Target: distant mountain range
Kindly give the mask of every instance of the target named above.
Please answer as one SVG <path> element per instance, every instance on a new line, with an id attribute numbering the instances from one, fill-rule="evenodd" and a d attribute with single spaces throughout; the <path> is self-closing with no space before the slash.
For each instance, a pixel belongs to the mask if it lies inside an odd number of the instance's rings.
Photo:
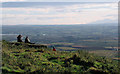
<path id="1" fill-rule="evenodd" d="M 45 24 L 46 25 L 50 25 L 53 26 L 57 25 L 55 26 L 60 25 L 58 26 L 63 25 L 61 26 L 65 25 L 69 25 L 67 26 L 71 25 L 75 25 L 73 26 L 78 25 L 93 26 L 118 26 L 118 22 L 114 23 L 98 23 L 94 22 L 96 23 L 84 24 L 51 24 L 53 25 L 49 24 Z M 15 25 L 12 25 L 13 26 L 19 26 L 17 25 L 23 26 L 28 25 L 39 26 L 39 25 L 33 24 L 19 24 Z M 43 24 L 39 24 L 41 25 L 45 25 Z M 11 25 L 7 25 L 7 26 L 11 26 Z M 3 26 L 5 26 L 4 24 Z"/>

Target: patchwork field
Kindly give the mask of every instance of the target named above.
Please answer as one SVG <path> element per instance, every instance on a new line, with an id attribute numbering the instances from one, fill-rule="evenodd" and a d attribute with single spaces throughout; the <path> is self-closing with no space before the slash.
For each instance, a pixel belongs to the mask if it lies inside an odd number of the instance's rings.
<path id="1" fill-rule="evenodd" d="M 114 59 L 116 58 L 117 60 L 118 56 L 118 52 L 120 51 L 110 50 L 96 50 L 92 51 L 89 51 L 89 53 L 93 53 L 99 56 L 103 56 L 108 57 Z"/>

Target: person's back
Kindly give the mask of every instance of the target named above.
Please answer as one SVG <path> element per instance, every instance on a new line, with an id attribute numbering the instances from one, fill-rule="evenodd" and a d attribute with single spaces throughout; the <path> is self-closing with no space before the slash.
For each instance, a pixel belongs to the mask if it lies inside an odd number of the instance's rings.
<path id="1" fill-rule="evenodd" d="M 28 35 L 25 39 L 25 43 L 30 43 L 30 41 L 28 37 Z"/>
<path id="2" fill-rule="evenodd" d="M 17 40 L 17 42 L 23 42 L 21 38 L 22 38 L 22 35 L 18 35 Z"/>
<path id="3" fill-rule="evenodd" d="M 56 51 L 55 47 L 53 47 L 53 51 Z"/>

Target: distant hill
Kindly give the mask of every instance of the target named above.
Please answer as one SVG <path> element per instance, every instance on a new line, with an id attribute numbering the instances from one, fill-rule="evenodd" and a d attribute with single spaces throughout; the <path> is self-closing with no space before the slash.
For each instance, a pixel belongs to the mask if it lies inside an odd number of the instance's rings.
<path id="1" fill-rule="evenodd" d="M 118 65 L 118 61 L 112 60 L 108 58 L 103 57 L 99 57 L 93 54 L 89 54 L 88 52 L 84 51 L 64 52 L 66 51 L 52 51 L 52 49 L 47 47 L 44 45 L 37 45 L 41 47 L 36 48 L 36 45 L 33 45 L 29 46 L 31 44 L 20 43 L 12 42 L 12 43 L 7 41 L 3 41 L 2 46 L 3 46 L 2 50 L 2 70 L 3 74 L 14 73 L 40 73 L 44 74 L 44 72 L 65 72 L 63 73 L 70 72 L 68 73 L 76 72 L 82 74 L 84 73 L 95 74 L 99 73 L 104 74 L 119 74 L 120 72 L 120 67 Z"/>

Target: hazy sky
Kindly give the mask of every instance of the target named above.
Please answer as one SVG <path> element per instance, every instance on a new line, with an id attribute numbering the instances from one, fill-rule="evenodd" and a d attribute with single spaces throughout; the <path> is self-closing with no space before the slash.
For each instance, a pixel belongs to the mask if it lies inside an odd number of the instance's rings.
<path id="1" fill-rule="evenodd" d="M 32 2 L 36 2 L 34 1 L 43 2 L 118 2 L 120 0 L 2 0 L 0 1 L 5 2 L 18 1 L 26 1 L 29 2 L 27 1 Z"/>
<path id="2" fill-rule="evenodd" d="M 21 24 L 40 25 L 49 25 L 60 24 L 58 25 L 67 24 L 83 24 L 100 23 L 117 23 L 118 17 L 118 5 L 117 1 L 119 0 L 109 0 L 109 2 L 89 2 L 90 0 L 86 0 L 86 2 L 72 2 L 73 0 L 69 0 L 71 2 L 34 2 L 38 0 L 34 0 L 35 1 L 33 2 L 30 2 L 33 1 L 33 0 L 3 0 L 5 1 L 1 4 L 3 5 L 2 9 L 2 13 L 3 17 L 2 16 L 3 24 L 4 25 L 17 25 Z M 8 1 L 14 1 L 14 2 L 6 2 Z M 56 0 L 50 0 L 53 1 L 58 1 Z M 102 0 L 104 1 L 108 1 L 108 0 Z M 22 1 L 21 3 L 17 1 Z M 78 1 L 79 0 L 74 0 L 74 1 Z M 44 0 L 40 0 L 38 1 L 42 1 Z M 45 0 L 43 1 L 47 1 L 49 0 Z M 98 1 L 100 1 L 101 0 L 96 0 Z M 93 1 L 95 1 L 95 0 L 91 0 Z M 23 1 L 27 1 L 25 2 L 23 2 Z M 63 0 L 59 0 L 61 1 Z M 111 2 L 113 3 L 110 3 Z"/>

